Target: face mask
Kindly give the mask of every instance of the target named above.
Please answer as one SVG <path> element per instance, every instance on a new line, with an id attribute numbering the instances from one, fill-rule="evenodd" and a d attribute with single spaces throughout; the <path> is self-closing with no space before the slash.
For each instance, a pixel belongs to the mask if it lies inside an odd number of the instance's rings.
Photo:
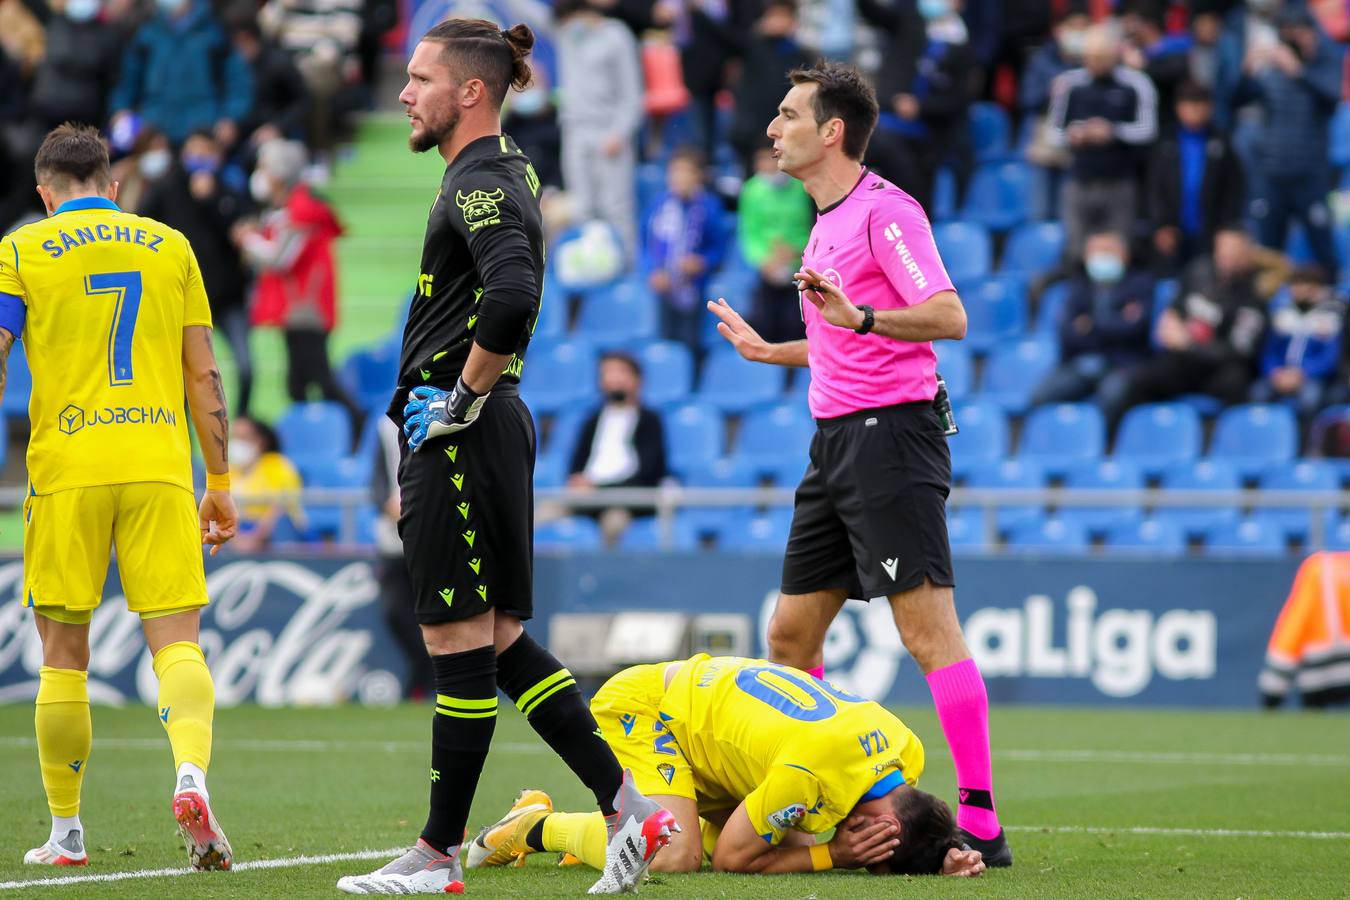
<path id="1" fill-rule="evenodd" d="M 183 158 L 182 163 L 186 172 L 190 175 L 200 172 L 214 173 L 218 168 L 218 162 L 213 156 L 206 156 L 188 155 Z"/>
<path id="2" fill-rule="evenodd" d="M 231 462 L 242 468 L 249 468 L 260 458 L 260 450 L 258 445 L 255 441 L 242 439 L 230 442 L 229 453 Z"/>
<path id="3" fill-rule="evenodd" d="M 162 176 L 168 169 L 171 163 L 171 156 L 168 150 L 161 149 L 149 150 L 141 156 L 138 165 L 138 169 L 145 178 L 153 180 Z"/>
<path id="4" fill-rule="evenodd" d="M 264 204 L 271 200 L 271 181 L 263 171 L 257 170 L 250 176 L 249 183 L 250 194 L 257 203 Z"/>
<path id="5" fill-rule="evenodd" d="M 948 0 L 918 0 L 918 10 L 923 19 L 930 21 L 941 18 L 949 14 L 951 8 Z"/>
<path id="6" fill-rule="evenodd" d="M 165 14 L 172 15 L 181 11 L 186 5 L 186 0 L 156 0 L 156 4 L 159 10 Z"/>
<path id="7" fill-rule="evenodd" d="M 72 22 L 86 22 L 95 18 L 100 10 L 100 0 L 68 0 L 65 9 L 65 14 Z"/>
<path id="8" fill-rule="evenodd" d="M 605 392 L 606 402 L 617 404 L 625 403 L 629 401 L 629 396 L 628 392 L 621 390 L 613 390 Z"/>
<path id="9" fill-rule="evenodd" d="M 541 89 L 532 89 L 516 95 L 511 100 L 511 110 L 518 115 L 529 117 L 535 116 L 546 108 L 548 101 L 547 93 Z"/>
<path id="10" fill-rule="evenodd" d="M 1085 261 L 1086 269 L 1091 280 L 1097 283 L 1113 283 L 1120 280 L 1124 272 L 1124 262 L 1121 258 L 1109 253 L 1097 253 L 1087 257 Z"/>
<path id="11" fill-rule="evenodd" d="M 1064 32 L 1060 36 L 1058 42 L 1061 53 L 1065 56 L 1078 58 L 1082 56 L 1085 40 L 1084 32 L 1077 30 Z"/>

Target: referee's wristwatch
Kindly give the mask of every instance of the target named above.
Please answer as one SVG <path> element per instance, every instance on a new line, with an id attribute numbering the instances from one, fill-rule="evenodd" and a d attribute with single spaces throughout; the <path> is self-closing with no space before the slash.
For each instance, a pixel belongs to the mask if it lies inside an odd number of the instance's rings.
<path id="1" fill-rule="evenodd" d="M 854 330 L 857 334 L 864 335 L 869 333 L 873 330 L 875 323 L 875 311 L 873 307 L 869 305 L 862 305 L 857 308 L 865 315 L 862 324 Z"/>

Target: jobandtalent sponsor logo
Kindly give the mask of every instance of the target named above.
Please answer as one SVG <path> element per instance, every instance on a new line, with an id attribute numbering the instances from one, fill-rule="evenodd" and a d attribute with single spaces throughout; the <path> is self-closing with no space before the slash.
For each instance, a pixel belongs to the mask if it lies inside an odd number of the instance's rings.
<path id="1" fill-rule="evenodd" d="M 161 407 L 106 407 L 87 411 L 74 404 L 68 404 L 58 415 L 58 428 L 63 434 L 72 435 L 86 428 L 111 425 L 163 425 L 176 426 L 177 418 L 176 411 Z"/>

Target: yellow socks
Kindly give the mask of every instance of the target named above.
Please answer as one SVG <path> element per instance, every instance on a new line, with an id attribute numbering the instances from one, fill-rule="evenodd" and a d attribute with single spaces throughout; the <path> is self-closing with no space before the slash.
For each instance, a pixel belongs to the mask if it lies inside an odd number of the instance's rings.
<path id="1" fill-rule="evenodd" d="M 54 817 L 78 817 L 82 781 L 92 743 L 92 729 L 87 688 L 87 673 L 83 671 L 45 667 L 40 668 L 40 679 L 35 712 L 35 725 L 42 779 L 51 812 Z"/>
<path id="2" fill-rule="evenodd" d="M 199 646 L 191 642 L 177 642 L 164 647 L 153 657 L 153 669 L 159 681 L 158 714 L 169 737 L 176 769 L 190 763 L 205 772 L 209 765 L 211 752 L 214 691 L 212 679 Z"/>
<path id="3" fill-rule="evenodd" d="M 608 837 L 604 816 L 599 812 L 586 813 L 555 813 L 548 815 L 544 822 L 543 833 L 544 848 L 548 851 L 571 853 L 593 869 L 604 870 Z"/>

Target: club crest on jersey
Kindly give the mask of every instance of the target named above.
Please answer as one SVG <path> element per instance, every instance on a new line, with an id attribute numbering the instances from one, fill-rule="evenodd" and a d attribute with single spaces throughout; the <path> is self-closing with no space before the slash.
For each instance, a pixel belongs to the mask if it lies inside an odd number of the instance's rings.
<path id="1" fill-rule="evenodd" d="M 825 279 L 843 291 L 844 285 L 842 277 L 836 268 L 827 268 L 822 274 Z"/>
<path id="2" fill-rule="evenodd" d="M 501 223 L 498 203 L 504 199 L 504 192 L 500 187 L 490 192 L 475 190 L 468 194 L 457 190 L 455 201 L 463 214 L 465 222 L 471 233 L 483 227 Z"/>
<path id="3" fill-rule="evenodd" d="M 776 830 L 787 830 L 802 820 L 807 813 L 807 809 L 804 804 L 796 803 L 788 806 L 767 816 L 770 823 Z"/>
<path id="4" fill-rule="evenodd" d="M 657 771 L 664 779 L 668 785 L 672 785 L 675 772 L 675 768 L 673 764 L 663 762 L 657 765 Z"/>

